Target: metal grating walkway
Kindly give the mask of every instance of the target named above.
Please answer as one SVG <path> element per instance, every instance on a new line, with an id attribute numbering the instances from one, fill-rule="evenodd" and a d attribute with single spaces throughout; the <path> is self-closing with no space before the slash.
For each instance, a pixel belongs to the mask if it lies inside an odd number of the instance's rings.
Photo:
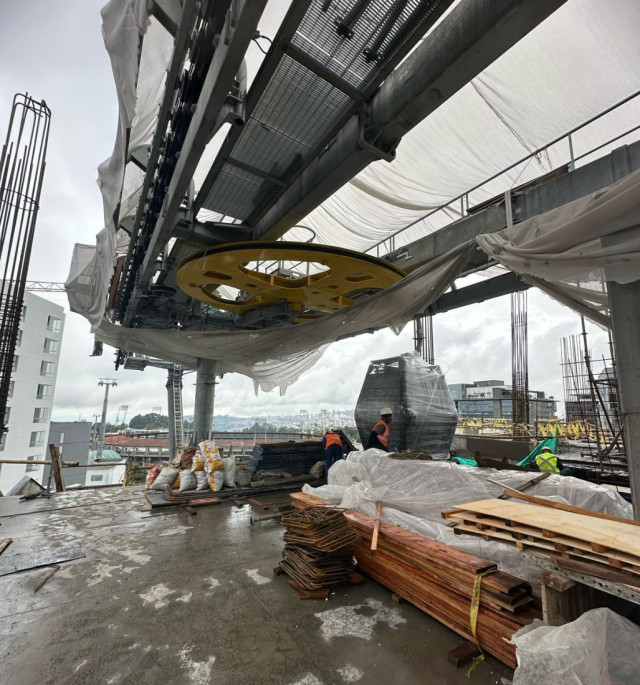
<path id="1" fill-rule="evenodd" d="M 214 211 L 251 224 L 329 143 L 349 116 L 366 100 L 452 2 L 448 0 L 312 0 L 298 26 L 293 30 L 286 25 L 295 19 L 295 10 L 290 11 L 252 87 L 259 97 L 248 96 L 249 108 L 247 122 L 241 132 L 232 131 L 227 138 L 203 185 L 195 207 Z"/>

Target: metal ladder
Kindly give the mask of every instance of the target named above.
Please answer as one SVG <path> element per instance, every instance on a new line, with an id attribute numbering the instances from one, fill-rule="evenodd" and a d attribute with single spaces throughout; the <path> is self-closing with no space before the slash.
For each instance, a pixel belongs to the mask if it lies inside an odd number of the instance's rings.
<path id="1" fill-rule="evenodd" d="M 176 454 L 180 454 L 184 446 L 183 406 L 182 401 L 182 384 L 183 370 L 182 366 L 174 364 L 168 371 L 168 384 L 171 384 L 171 391 L 169 395 L 173 408 L 173 430 L 174 442 Z"/>

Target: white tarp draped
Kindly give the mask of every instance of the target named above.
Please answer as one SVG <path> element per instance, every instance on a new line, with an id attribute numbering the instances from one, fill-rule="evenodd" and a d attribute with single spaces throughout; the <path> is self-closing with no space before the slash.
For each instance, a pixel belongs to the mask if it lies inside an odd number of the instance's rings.
<path id="1" fill-rule="evenodd" d="M 589 610 L 574 621 L 561 626 L 545 625 L 537 622 L 518 631 L 512 639 L 516 646 L 517 667 L 514 673 L 513 685 L 603 685 L 629 685 L 640 682 L 640 627 L 626 618 L 605 607 Z"/>
<path id="2" fill-rule="evenodd" d="M 445 226 L 460 208 L 459 204 L 450 207 L 451 218 L 444 217 L 440 212 L 420 222 L 421 216 L 462 194 L 640 89 L 640 41 L 636 40 L 640 25 L 640 4 L 632 0 L 570 0 L 404 137 L 391 164 L 381 161 L 373 163 L 301 222 L 317 232 L 318 242 L 364 250 L 416 220 L 417 224 L 396 238 L 396 247 Z M 472 192 L 468 201 L 471 206 L 544 174 L 571 160 L 566 139 Z M 572 136 L 576 157 L 637 125 L 640 118 L 640 97 Z M 637 132 L 615 144 L 615 148 L 640 136 Z"/>
<path id="3" fill-rule="evenodd" d="M 376 162 L 300 222 L 317 232 L 316 242 L 364 250 L 413 222 L 417 222 L 396 240 L 396 247 L 444 226 L 460 216 L 457 203 L 422 220 L 424 214 L 447 202 L 545 144 L 640 89 L 640 40 L 640 4 L 632 0 L 570 0 L 560 9 L 413 130 L 402 141 L 394 163 Z M 251 376 L 264 387 L 285 387 L 321 355 L 321 346 L 337 339 L 382 326 L 398 328 L 429 304 L 458 275 L 463 252 L 456 252 L 405 279 L 403 283 L 344 312 L 284 330 L 193 333 L 181 331 L 123 330 L 102 318 L 116 250 L 114 240 L 100 232 L 98 251 L 91 257 L 84 245 L 77 249 L 68 283 L 71 309 L 88 317 L 98 338 L 117 347 L 194 365 L 196 356 L 218 359 L 229 368 Z M 135 212 L 142 175 L 132 163 L 124 164 L 127 129 L 131 148 L 151 142 L 173 39 L 155 20 L 147 18 L 144 0 L 112 0 L 103 10 L 105 44 L 110 54 L 118 95 L 120 118 L 113 156 L 100 167 L 99 182 L 104 198 L 106 230 L 114 231 L 113 216 L 118 206 L 121 217 Z M 602 285 L 604 257 L 608 277 L 617 280 L 624 250 L 629 250 L 625 273 L 638 274 L 637 228 L 630 224 L 628 234 L 617 234 L 618 246 L 606 243 L 610 229 L 588 221 L 596 215 L 586 206 L 580 219 L 547 216 L 541 226 L 520 228 L 480 243 L 504 264 L 561 301 L 606 325 L 606 295 Z M 470 206 L 569 162 L 569 146 L 564 139 L 470 194 Z M 639 97 L 572 136 L 576 156 L 637 125 L 640 114 Z M 530 238 L 535 231 L 548 232 L 549 246 Z M 638 132 L 616 141 L 615 147 L 638 138 Z M 592 237 L 581 241 L 580 232 L 589 223 Z M 549 250 L 555 250 L 554 269 L 547 268 Z M 584 270 L 589 261 L 601 264 L 599 269 Z M 302 231 L 301 240 L 308 240 L 308 231 Z M 638 190 L 630 186 L 628 197 Z M 611 202 L 624 202 L 618 195 Z M 204 177 L 200 168 L 195 179 Z"/>
<path id="4" fill-rule="evenodd" d="M 635 172 L 603 190 L 494 234 L 481 236 L 458 247 L 413 272 L 395 285 L 348 308 L 319 319 L 290 327 L 257 331 L 205 332 L 128 329 L 103 321 L 96 333 L 99 339 L 113 346 L 194 366 L 198 357 L 217 359 L 226 370 L 239 372 L 254 378 L 263 388 L 275 385 L 286 387 L 319 358 L 317 348 L 341 338 L 383 327 L 401 330 L 405 323 L 421 312 L 450 286 L 466 265 L 471 252 L 478 245 L 501 263 L 542 288 L 553 297 L 584 313 L 599 324 L 607 325 L 604 277 L 623 284 L 640 278 L 640 172 Z M 269 380 L 264 387 L 258 377 L 259 364 L 269 364 Z M 610 245 L 601 247 L 608 240 Z"/>
<path id="5" fill-rule="evenodd" d="M 136 211 L 143 174 L 140 168 L 126 159 L 127 152 L 150 144 L 156 127 L 158 106 L 162 98 L 167 66 L 171 57 L 173 38 L 156 20 L 148 18 L 145 0 L 112 0 L 102 10 L 103 34 L 106 49 L 110 57 L 119 107 L 119 118 L 113 154 L 98 167 L 98 184 L 102 195 L 105 226 L 97 235 L 93 254 L 89 245 L 76 245 L 66 286 L 71 310 L 85 316 L 95 329 L 102 321 L 116 254 L 126 252 L 128 241 L 123 231 L 116 233 L 115 217 L 120 220 Z"/>

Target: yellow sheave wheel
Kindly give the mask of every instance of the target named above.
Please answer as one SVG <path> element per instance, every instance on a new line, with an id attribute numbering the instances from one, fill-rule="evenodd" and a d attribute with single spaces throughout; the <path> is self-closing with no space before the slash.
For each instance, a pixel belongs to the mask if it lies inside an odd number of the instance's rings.
<path id="1" fill-rule="evenodd" d="M 182 290 L 198 301 L 231 312 L 241 314 L 285 300 L 293 310 L 330 313 L 353 304 L 350 295 L 358 292 L 384 289 L 401 280 L 406 273 L 386 261 L 357 252 L 329 246 L 279 242 L 273 243 L 243 242 L 214 247 L 193 255 L 182 262 L 177 273 L 177 283 Z M 276 261 L 296 263 L 296 272 L 306 271 L 306 263 L 321 264 L 326 270 L 299 277 L 290 277 L 247 269 L 247 263 Z M 230 286 L 246 293 L 246 298 L 239 300 L 225 299 L 214 292 L 219 285 Z"/>

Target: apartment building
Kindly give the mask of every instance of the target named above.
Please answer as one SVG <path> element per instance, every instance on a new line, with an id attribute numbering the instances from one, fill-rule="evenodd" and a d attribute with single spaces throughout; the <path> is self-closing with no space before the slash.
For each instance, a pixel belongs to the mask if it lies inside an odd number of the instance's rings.
<path id="1" fill-rule="evenodd" d="M 32 461 L 41 461 L 48 458 L 47 438 L 49 432 L 64 324 L 64 308 L 28 291 L 25 295 L 8 399 L 8 430 L 0 440 L 0 456 L 1 460 Z M 0 464 L 0 491 L 5 493 L 26 474 L 39 482 L 43 481 L 44 466 L 35 464 Z"/>

